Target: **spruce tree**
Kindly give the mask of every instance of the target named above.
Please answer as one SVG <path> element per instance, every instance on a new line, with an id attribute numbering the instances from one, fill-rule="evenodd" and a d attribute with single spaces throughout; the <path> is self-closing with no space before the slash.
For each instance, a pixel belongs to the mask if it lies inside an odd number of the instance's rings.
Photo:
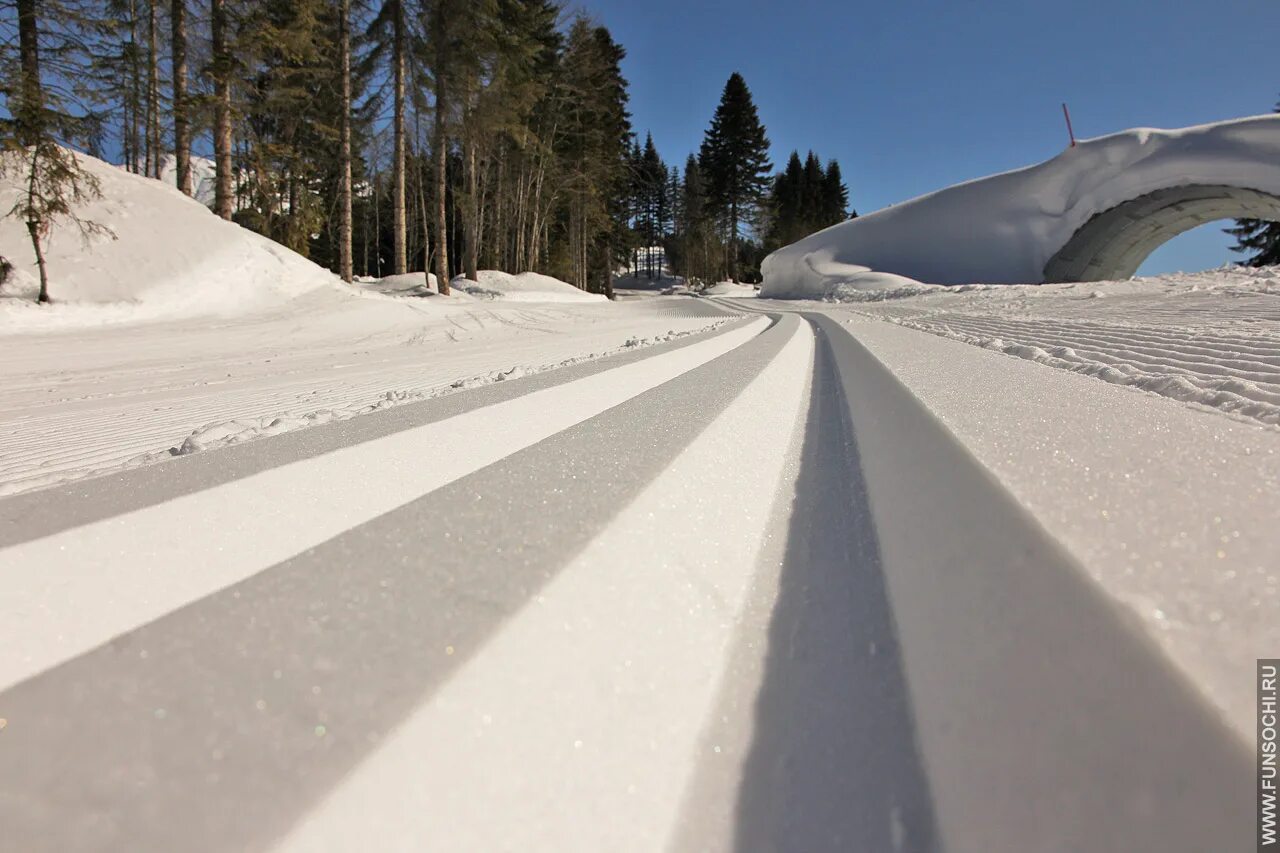
<path id="1" fill-rule="evenodd" d="M 710 268 L 710 257 L 711 225 L 709 217 L 704 183 L 698 158 L 691 154 L 687 159 L 681 191 L 680 209 L 682 214 L 682 223 L 678 242 L 680 258 L 677 267 L 687 280 L 706 280 L 714 273 Z"/>
<path id="2" fill-rule="evenodd" d="M 822 204 L 820 211 L 820 227 L 827 227 L 845 220 L 848 216 L 849 195 L 847 187 L 843 181 L 838 160 L 832 159 L 828 163 L 823 178 Z"/>
<path id="3" fill-rule="evenodd" d="M 644 210 L 642 239 L 645 256 L 645 274 L 651 281 L 654 277 L 655 267 L 654 248 L 660 243 L 666 211 L 665 188 L 666 168 L 657 152 L 651 134 L 647 134 L 640 163 L 640 184 Z"/>
<path id="4" fill-rule="evenodd" d="M 769 142 L 746 83 L 739 73 L 734 72 L 727 81 L 710 126 L 704 137 L 699 158 L 709 204 L 712 210 L 726 222 L 728 242 L 727 274 L 731 280 L 736 279 L 738 263 L 739 228 L 755 213 L 769 186 Z"/>
<path id="5" fill-rule="evenodd" d="M 793 151 L 784 171 L 775 177 L 768 205 L 770 223 L 765 235 L 764 250 L 769 251 L 797 241 L 813 233 L 843 221 L 848 215 L 848 190 L 843 181 L 838 162 L 832 158 L 824 169 L 818 156 L 811 150 L 803 164 L 797 152 Z"/>
<path id="6" fill-rule="evenodd" d="M 1250 256 L 1242 262 L 1244 266 L 1256 267 L 1280 264 L 1280 222 L 1262 220 L 1253 218 L 1237 219 L 1234 226 L 1223 230 L 1236 238 L 1236 245 L 1231 247 L 1232 251 Z M 1280 112 L 1280 104 L 1276 105 L 1275 112 Z"/>
<path id="7" fill-rule="evenodd" d="M 805 170 L 797 151 L 793 150 L 783 171 L 775 177 L 770 200 L 771 223 L 767 235 L 767 244 L 774 248 L 789 244 L 802 236 L 805 207 L 804 200 Z"/>
<path id="8" fill-rule="evenodd" d="M 813 150 L 809 150 L 805 159 L 802 198 L 803 209 L 802 228 L 805 236 L 824 227 L 822 212 L 824 207 L 825 175 L 821 161 Z"/>
<path id="9" fill-rule="evenodd" d="M 571 26 L 562 61 L 559 95 L 565 108 L 557 144 L 563 204 L 562 277 L 583 289 L 612 293 L 612 268 L 625 244 L 625 206 L 611 207 L 607 200 L 626 193 L 631 132 L 626 81 L 620 69 L 626 51 L 615 42 L 607 29 L 593 25 L 581 16 Z"/>

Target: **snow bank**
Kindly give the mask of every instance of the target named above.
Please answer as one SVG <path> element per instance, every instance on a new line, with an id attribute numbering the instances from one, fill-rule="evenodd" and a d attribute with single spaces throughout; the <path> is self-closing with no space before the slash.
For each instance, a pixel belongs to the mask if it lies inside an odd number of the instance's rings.
<path id="1" fill-rule="evenodd" d="M 701 293 L 705 296 L 719 297 L 750 298 L 757 297 L 759 292 L 756 287 L 732 282 L 720 282 L 704 289 Z"/>
<path id="2" fill-rule="evenodd" d="M 491 270 L 479 270 L 477 283 L 459 275 L 450 281 L 450 302 L 476 301 L 537 302 L 593 302 L 607 301 L 603 295 L 587 293 L 567 283 L 553 277 L 531 272 L 512 274 Z M 411 297 L 439 297 L 436 275 L 419 272 L 375 278 L 358 279 L 356 283 L 363 291 L 390 296 Z"/>
<path id="3" fill-rule="evenodd" d="M 316 291 L 326 291 L 340 301 L 348 292 L 333 274 L 269 239 L 221 219 L 197 201 L 160 182 L 135 175 L 91 157 L 78 155 L 84 167 L 99 179 L 102 196 L 79 211 L 83 218 L 110 228 L 113 235 L 98 235 L 84 241 L 74 224 L 61 223 L 52 232 L 46 249 L 53 306 L 36 306 L 31 302 L 38 288 L 38 271 L 24 224 L 11 216 L 0 220 L 0 253 L 16 267 L 0 296 L 0 310 L 0 331 L 22 331 L 201 315 L 227 316 L 253 313 Z M 20 192 L 20 176 L 10 175 L 0 185 L 0 211 L 9 211 Z"/>
<path id="4" fill-rule="evenodd" d="M 1094 216 L 1134 198 L 1167 188 L 1195 185 L 1242 187 L 1280 196 L 1280 116 L 1261 116 L 1177 130 L 1137 129 L 1078 143 L 1045 163 L 957 185 L 830 227 L 771 254 L 761 265 L 765 280 L 762 296 L 823 298 L 839 285 L 856 290 L 896 289 L 901 283 L 867 283 L 857 275 L 871 269 L 937 284 L 1042 282 L 1046 263 Z"/>
<path id="5" fill-rule="evenodd" d="M 355 284 L 367 292 L 400 297 L 426 297 L 439 296 L 436 275 L 418 272 L 386 276 L 381 278 L 367 278 L 357 277 Z"/>
<path id="6" fill-rule="evenodd" d="M 551 302 L 595 302 L 607 300 L 603 295 L 587 293 L 570 284 L 550 276 L 526 271 L 515 275 L 495 270 L 480 270 L 477 274 L 480 281 L 472 281 L 463 277 L 455 278 L 451 283 L 451 288 L 481 299 L 508 301 Z"/>

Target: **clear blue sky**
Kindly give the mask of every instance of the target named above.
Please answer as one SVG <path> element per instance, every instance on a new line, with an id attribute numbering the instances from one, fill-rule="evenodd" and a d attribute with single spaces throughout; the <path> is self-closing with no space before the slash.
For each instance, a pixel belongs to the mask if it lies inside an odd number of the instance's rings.
<path id="1" fill-rule="evenodd" d="M 624 68 L 631 85 L 633 122 L 639 135 L 649 129 L 667 162 L 682 165 L 688 153 L 696 150 L 729 73 L 740 70 L 751 89 L 773 145 L 775 166 L 794 148 L 839 159 L 855 207 L 863 213 L 964 180 L 1037 162 L 1054 155 L 1067 143 L 1060 104 L 1068 101 L 1078 137 L 1098 136 L 1136 126 L 1177 127 L 1271 111 L 1280 93 L 1280 0 L 695 0 L 578 0 L 575 6 L 607 26 L 629 52 Z M 1216 224 L 1176 238 L 1151 257 L 1141 272 L 1207 269 L 1234 258 Z"/>

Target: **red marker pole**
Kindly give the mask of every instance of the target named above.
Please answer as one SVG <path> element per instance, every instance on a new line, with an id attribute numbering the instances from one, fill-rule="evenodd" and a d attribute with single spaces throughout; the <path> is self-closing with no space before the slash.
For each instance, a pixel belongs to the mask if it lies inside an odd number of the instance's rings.
<path id="1" fill-rule="evenodd" d="M 1076 147 L 1076 141 L 1072 127 L 1071 119 L 1066 102 L 1063 102 L 1062 107 L 1068 130 L 1070 139 L 1070 147 Z"/>

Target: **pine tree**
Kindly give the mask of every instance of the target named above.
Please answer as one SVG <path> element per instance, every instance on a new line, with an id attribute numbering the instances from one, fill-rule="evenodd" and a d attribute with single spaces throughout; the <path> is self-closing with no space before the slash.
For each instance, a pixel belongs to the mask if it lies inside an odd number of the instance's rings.
<path id="1" fill-rule="evenodd" d="M 663 221 L 666 215 L 664 194 L 665 190 L 666 168 L 659 156 L 650 133 L 646 135 L 646 140 L 640 157 L 638 183 L 643 212 L 642 240 L 645 253 L 645 274 L 651 281 L 654 277 L 656 259 L 653 249 L 660 243 L 663 231 Z"/>
<path id="2" fill-rule="evenodd" d="M 145 168 L 144 122 L 146 106 L 145 85 L 143 80 L 145 52 L 140 39 L 142 23 L 138 0 L 106 0 L 95 28 L 97 33 L 91 57 L 92 77 L 90 81 L 92 98 L 97 105 L 104 105 L 119 116 L 119 137 L 121 157 L 125 168 L 134 173 Z"/>
<path id="3" fill-rule="evenodd" d="M 1237 219 L 1234 226 L 1223 230 L 1236 238 L 1236 245 L 1232 246 L 1232 251 L 1251 255 L 1241 263 L 1246 266 L 1257 267 L 1280 264 L 1280 222 L 1262 220 L 1253 218 Z M 1275 112 L 1280 112 L 1280 104 L 1276 105 Z"/>
<path id="4" fill-rule="evenodd" d="M 848 215 L 848 190 L 843 182 L 838 161 L 831 159 L 824 170 L 818 157 L 812 150 L 802 163 L 797 152 L 793 151 L 783 172 L 775 177 L 769 201 L 770 222 L 765 234 L 764 249 L 772 250 L 797 241 L 812 233 L 843 221 Z"/>
<path id="5" fill-rule="evenodd" d="M 769 142 L 748 89 L 741 75 L 735 71 L 728 80 L 700 150 L 700 164 L 711 209 L 727 222 L 728 250 L 727 273 L 731 280 L 737 279 L 739 232 L 741 223 L 751 217 L 763 199 L 769 184 Z"/>
<path id="6" fill-rule="evenodd" d="M 682 221 L 679 234 L 677 268 L 688 281 L 707 281 L 714 274 L 711 258 L 712 225 L 708 211 L 706 193 L 698 158 L 691 154 L 686 162 L 680 196 L 680 206 Z"/>
<path id="7" fill-rule="evenodd" d="M 411 78 L 410 57 L 422 47 L 419 28 L 415 26 L 417 15 L 411 13 L 408 5 L 412 0 L 383 0 L 367 29 L 366 36 L 373 45 L 368 58 L 369 67 L 380 66 L 390 78 L 392 115 L 391 184 L 392 242 L 392 269 L 395 274 L 407 273 L 408 210 L 407 193 L 407 167 L 409 155 L 407 144 L 407 99 L 415 83 Z"/>
<path id="8" fill-rule="evenodd" d="M 594 27 L 581 16 L 572 24 L 562 62 L 560 91 L 563 107 L 564 130 L 557 143 L 562 170 L 564 237 L 563 278 L 580 287 L 612 294 L 612 270 L 618 254 L 624 247 L 625 205 L 613 206 L 610 201 L 626 193 L 631 132 L 626 83 L 620 68 L 625 52 L 604 27 Z"/>
<path id="9" fill-rule="evenodd" d="M 338 40 L 339 17 L 333 0 L 262 0 L 247 7 L 236 49 L 247 70 L 244 82 L 243 114 L 244 158 L 247 173 L 246 200 L 236 217 L 243 224 L 307 256 L 318 246 L 331 254 L 317 260 L 332 263 L 332 247 L 338 243 L 328 231 L 339 187 L 340 131 L 342 107 Z M 316 243 L 315 234 L 324 236 L 323 247 Z"/>
<path id="10" fill-rule="evenodd" d="M 1239 253 L 1252 253 L 1242 264 L 1246 266 L 1257 267 L 1280 264 L 1280 222 L 1248 218 L 1236 220 L 1235 226 L 1223 230 L 1236 238 L 1236 244 L 1230 248 Z"/>
<path id="11" fill-rule="evenodd" d="M 812 233 L 822 228 L 822 211 L 824 206 L 825 174 L 821 161 L 814 151 L 809 150 L 805 159 L 802 192 L 802 203 L 803 207 L 802 226 L 804 234 Z"/>
<path id="12" fill-rule="evenodd" d="M 804 192 L 805 180 L 805 169 L 797 151 L 793 150 L 783 171 L 775 177 L 769 207 L 773 217 L 767 235 L 767 243 L 774 248 L 786 245 L 804 236 L 803 227 L 805 212 Z"/>

